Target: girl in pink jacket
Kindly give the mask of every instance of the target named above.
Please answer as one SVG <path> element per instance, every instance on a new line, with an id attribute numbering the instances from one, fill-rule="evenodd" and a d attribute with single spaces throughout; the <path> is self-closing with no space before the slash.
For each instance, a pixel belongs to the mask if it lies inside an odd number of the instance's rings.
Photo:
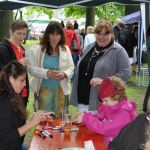
<path id="1" fill-rule="evenodd" d="M 91 112 L 85 112 L 79 113 L 76 120 L 77 122 L 81 122 L 86 125 L 86 127 L 93 131 L 94 132 L 104 135 L 105 139 L 106 145 L 115 137 L 124 126 L 135 119 L 136 115 L 135 108 L 136 110 L 136 104 L 133 102 L 128 101 L 128 99 L 125 92 L 125 84 L 120 78 L 116 77 L 113 77 L 115 76 L 104 79 L 101 83 L 100 89 L 99 92 L 99 97 L 102 101 L 102 102 L 99 106 L 99 113 L 95 114 Z"/>

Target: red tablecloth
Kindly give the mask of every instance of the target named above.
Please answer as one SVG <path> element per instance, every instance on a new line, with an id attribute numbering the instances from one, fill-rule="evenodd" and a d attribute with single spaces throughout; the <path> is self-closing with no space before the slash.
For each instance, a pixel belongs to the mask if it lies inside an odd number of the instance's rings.
<path id="1" fill-rule="evenodd" d="M 64 132 L 60 132 L 60 130 L 51 130 L 53 129 L 46 130 L 53 135 L 53 138 L 46 138 L 44 139 L 39 136 L 38 135 L 34 133 L 34 134 L 29 147 L 29 150 L 60 150 L 63 148 L 73 147 L 77 147 L 84 148 L 84 141 L 87 141 L 92 140 L 93 144 L 94 144 L 95 150 L 106 150 L 106 149 L 103 136 L 99 134 L 95 133 L 92 132 L 83 125 L 81 124 L 74 126 L 80 129 L 77 131 L 71 131 L 69 135 L 65 135 L 65 133 Z M 61 120 L 53 120 L 55 121 L 51 124 L 52 126 L 59 125 L 59 121 Z M 40 127 L 40 128 L 44 125 L 39 125 L 38 128 Z"/>

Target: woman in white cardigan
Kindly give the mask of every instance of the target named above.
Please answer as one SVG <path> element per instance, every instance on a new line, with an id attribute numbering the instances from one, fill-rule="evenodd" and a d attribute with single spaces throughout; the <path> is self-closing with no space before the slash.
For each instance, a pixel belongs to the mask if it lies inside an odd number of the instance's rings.
<path id="1" fill-rule="evenodd" d="M 32 90 L 33 90 L 39 94 L 40 99 L 38 103 L 38 109 L 41 109 L 47 111 L 51 111 L 58 112 L 64 105 L 64 96 L 66 96 L 70 94 L 70 86 L 69 88 L 70 79 L 73 75 L 74 67 L 71 54 L 69 49 L 65 44 L 66 39 L 65 36 L 63 29 L 58 21 L 51 21 L 47 27 L 45 31 L 43 36 L 40 41 L 40 45 L 34 48 L 28 52 L 27 56 L 29 59 L 29 63 L 28 68 L 29 72 L 33 77 L 30 85 Z"/>

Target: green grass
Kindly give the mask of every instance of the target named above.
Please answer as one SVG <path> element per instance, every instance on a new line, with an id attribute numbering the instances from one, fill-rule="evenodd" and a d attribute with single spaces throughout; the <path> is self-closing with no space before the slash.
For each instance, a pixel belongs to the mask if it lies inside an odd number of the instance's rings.
<path id="1" fill-rule="evenodd" d="M 136 102 L 137 104 L 137 110 L 136 110 L 138 114 L 142 113 L 142 110 L 144 98 L 147 87 L 140 87 L 136 85 L 136 81 L 135 76 L 132 76 L 129 82 L 128 81 L 126 92 L 129 99 Z"/>
<path id="2" fill-rule="evenodd" d="M 26 43 L 24 44 L 22 44 L 24 48 L 27 48 L 38 44 L 40 42 L 37 40 L 26 40 Z"/>
<path id="3" fill-rule="evenodd" d="M 32 117 L 33 111 L 34 113 L 33 106 L 33 102 L 34 98 L 33 97 L 33 93 L 30 92 L 29 101 L 27 106 L 27 110 L 29 118 L 31 115 Z M 32 138 L 32 133 L 33 135 L 34 128 L 33 128 L 28 132 L 27 133 L 25 137 L 24 143 L 27 144 L 29 143 L 31 138 Z"/>

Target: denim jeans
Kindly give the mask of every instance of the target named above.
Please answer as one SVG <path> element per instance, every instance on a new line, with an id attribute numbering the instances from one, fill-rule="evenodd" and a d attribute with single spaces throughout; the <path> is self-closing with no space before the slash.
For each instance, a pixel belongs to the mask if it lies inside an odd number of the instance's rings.
<path id="1" fill-rule="evenodd" d="M 27 145 L 26 144 L 22 144 L 22 150 L 27 150 Z"/>

